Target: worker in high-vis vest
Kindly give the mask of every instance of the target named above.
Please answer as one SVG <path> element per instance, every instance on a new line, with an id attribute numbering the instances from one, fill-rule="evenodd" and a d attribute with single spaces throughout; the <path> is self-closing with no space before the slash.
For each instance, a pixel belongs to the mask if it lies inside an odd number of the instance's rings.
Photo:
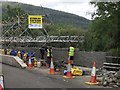
<path id="1" fill-rule="evenodd" d="M 2 51 L 2 54 L 4 54 L 4 49 L 0 50 Z"/>
<path id="2" fill-rule="evenodd" d="M 27 59 L 26 61 L 27 57 L 27 53 L 28 55 L 27 51 L 25 54 L 24 52 L 23 59 L 24 63 L 28 64 L 27 63 Z"/>
<path id="3" fill-rule="evenodd" d="M 10 55 L 9 49 L 7 49 L 7 55 Z"/>
<path id="4" fill-rule="evenodd" d="M 4 54 L 7 55 L 7 49 L 5 47 L 4 52 Z"/>
<path id="5" fill-rule="evenodd" d="M 19 51 L 18 50 L 17 55 L 20 59 L 21 57 L 21 52 Z"/>
<path id="6" fill-rule="evenodd" d="M 47 67 L 50 67 L 51 59 L 53 57 L 52 52 L 52 48 L 50 47 L 51 48 L 47 48 Z"/>
<path id="7" fill-rule="evenodd" d="M 68 55 L 70 59 L 72 67 L 74 66 L 74 58 L 75 48 L 71 45 L 68 50 Z"/>

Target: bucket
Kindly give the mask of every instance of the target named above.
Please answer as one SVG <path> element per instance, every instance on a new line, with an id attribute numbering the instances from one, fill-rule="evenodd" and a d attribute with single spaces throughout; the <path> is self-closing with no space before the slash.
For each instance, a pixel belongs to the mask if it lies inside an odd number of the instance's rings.
<path id="1" fill-rule="evenodd" d="M 41 62 L 38 61 L 37 63 L 37 67 L 40 68 L 41 66 Z"/>

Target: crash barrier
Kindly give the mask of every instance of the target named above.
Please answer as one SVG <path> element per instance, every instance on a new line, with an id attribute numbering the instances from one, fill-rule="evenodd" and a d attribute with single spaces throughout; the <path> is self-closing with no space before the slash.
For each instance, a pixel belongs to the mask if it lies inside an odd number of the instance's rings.
<path id="1" fill-rule="evenodd" d="M 18 61 L 22 62 L 22 63 L 24 62 L 24 63 L 26 63 L 26 64 L 30 68 L 31 67 L 32 68 L 34 66 L 37 67 L 37 59 L 35 57 L 33 52 L 25 52 L 24 50 L 18 50 L 17 52 L 16 50 L 13 49 L 7 49 L 5 48 L 5 49 L 1 49 L 1 53 L 2 53 L 2 55 L 9 55 L 9 56 L 18 56 L 18 58 L 17 57 L 14 57 L 14 58 L 17 58 L 16 61 L 17 59 L 22 59 Z M 22 60 L 22 61 L 21 61 Z M 19 63 L 19 62 L 18 62 Z"/>
<path id="2" fill-rule="evenodd" d="M 2 58 L 2 60 L 0 60 L 0 63 L 7 64 L 13 66 L 22 68 L 26 68 L 28 66 L 23 62 L 24 61 L 19 58 L 20 57 L 14 56 L 4 55 L 0 54 L 0 55 Z"/>
<path id="3" fill-rule="evenodd" d="M 120 69 L 120 57 L 112 56 L 106 56 L 106 60 L 103 66 L 103 68 L 108 70 L 115 71 L 119 71 Z"/>

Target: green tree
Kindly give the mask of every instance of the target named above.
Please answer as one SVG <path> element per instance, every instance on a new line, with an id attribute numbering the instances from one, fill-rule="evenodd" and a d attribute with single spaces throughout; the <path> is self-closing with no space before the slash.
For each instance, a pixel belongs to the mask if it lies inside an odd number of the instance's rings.
<path id="1" fill-rule="evenodd" d="M 13 9 L 10 5 L 6 5 L 8 6 L 6 7 L 4 12 L 2 16 L 3 16 L 2 20 L 3 24 L 7 24 L 9 26 L 4 26 L 3 29 L 2 33 L 6 36 L 17 36 L 23 32 L 23 30 L 25 30 L 27 24 L 28 23 L 23 20 L 27 17 L 27 13 L 26 15 L 25 11 L 18 7 L 14 8 Z M 12 28 L 11 29 L 11 30 L 8 29 Z M 9 33 L 6 33 L 7 32 Z"/>
<path id="2" fill-rule="evenodd" d="M 87 33 L 86 37 L 85 41 L 86 39 L 85 45 L 88 51 L 89 50 L 104 51 L 108 51 L 113 48 L 120 48 L 120 36 L 119 38 L 120 32 L 120 27 L 119 29 L 120 22 L 119 17 L 120 19 L 120 1 L 118 2 L 91 2 L 92 5 L 95 5 L 93 6 L 98 8 L 97 9 L 93 14 L 93 18 L 92 16 L 93 20 L 92 19 L 91 23 L 88 34 Z"/>

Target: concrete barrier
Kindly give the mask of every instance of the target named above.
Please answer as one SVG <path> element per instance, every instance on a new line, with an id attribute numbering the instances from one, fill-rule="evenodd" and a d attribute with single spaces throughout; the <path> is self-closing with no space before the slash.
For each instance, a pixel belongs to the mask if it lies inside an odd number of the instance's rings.
<path id="1" fill-rule="evenodd" d="M 0 54 L 1 60 L 0 58 L 0 63 L 7 64 L 13 66 L 22 68 L 26 68 L 27 66 L 19 57 L 15 56 L 4 55 Z"/>

